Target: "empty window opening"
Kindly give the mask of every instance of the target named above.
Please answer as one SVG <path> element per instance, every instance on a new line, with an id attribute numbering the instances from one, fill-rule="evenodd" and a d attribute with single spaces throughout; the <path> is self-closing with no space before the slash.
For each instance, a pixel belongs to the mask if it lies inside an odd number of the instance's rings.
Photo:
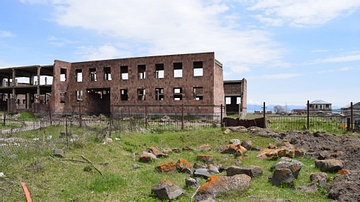
<path id="1" fill-rule="evenodd" d="M 162 88 L 156 88 L 155 91 L 155 100 L 164 100 L 164 89 Z"/>
<path id="2" fill-rule="evenodd" d="M 236 97 L 236 104 L 240 104 L 241 102 L 241 97 Z"/>
<path id="3" fill-rule="evenodd" d="M 128 66 L 121 66 L 120 69 L 121 79 L 124 80 L 128 80 Z"/>
<path id="4" fill-rule="evenodd" d="M 194 74 L 194 76 L 203 76 L 203 62 L 201 61 L 197 62 L 193 62 Z"/>
<path id="5" fill-rule="evenodd" d="M 155 74 L 155 78 L 164 78 L 164 64 L 157 64 L 155 65 L 156 69 Z"/>
<path id="6" fill-rule="evenodd" d="M 194 100 L 203 100 L 203 87 L 195 87 L 193 88 Z"/>
<path id="7" fill-rule="evenodd" d="M 139 100 L 145 100 L 145 89 L 137 89 L 138 99 Z"/>
<path id="8" fill-rule="evenodd" d="M 178 78 L 182 77 L 182 63 L 173 63 L 174 73 L 174 78 Z"/>
<path id="9" fill-rule="evenodd" d="M 60 70 L 60 81 L 64 82 L 65 80 L 66 82 L 66 69 L 62 68 Z"/>
<path id="10" fill-rule="evenodd" d="M 231 103 L 231 97 L 225 97 L 225 103 L 228 105 L 232 104 Z"/>
<path id="11" fill-rule="evenodd" d="M 182 100 L 182 88 L 175 88 L 173 89 L 174 97 L 173 95 L 174 99 L 175 100 Z"/>
<path id="12" fill-rule="evenodd" d="M 89 78 L 90 76 L 90 81 L 97 81 L 96 76 L 96 68 L 90 68 L 89 71 L 90 73 Z"/>
<path id="13" fill-rule="evenodd" d="M 77 92 L 76 90 L 76 99 L 77 101 L 81 101 L 83 96 L 83 94 L 82 90 L 78 90 Z"/>
<path id="14" fill-rule="evenodd" d="M 111 68 L 109 67 L 104 67 L 104 79 L 107 80 L 112 80 L 111 77 Z"/>
<path id="15" fill-rule="evenodd" d="M 66 96 L 66 92 L 60 92 L 60 103 L 65 103 Z"/>
<path id="16" fill-rule="evenodd" d="M 138 65 L 138 79 L 145 79 L 146 77 L 146 65 Z"/>
<path id="17" fill-rule="evenodd" d="M 82 82 L 82 70 L 80 69 L 76 69 L 75 72 L 75 81 L 78 82 Z"/>
<path id="18" fill-rule="evenodd" d="M 121 89 L 120 92 L 121 96 L 121 100 L 128 100 L 128 89 Z"/>

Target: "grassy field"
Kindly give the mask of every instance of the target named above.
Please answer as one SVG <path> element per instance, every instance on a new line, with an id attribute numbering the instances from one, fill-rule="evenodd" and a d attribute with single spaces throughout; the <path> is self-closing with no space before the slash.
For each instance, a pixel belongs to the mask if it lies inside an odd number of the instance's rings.
<path id="1" fill-rule="evenodd" d="M 17 144 L 9 143 L 0 147 L 0 171 L 5 174 L 7 178 L 0 178 L 0 195 L 1 201 L 26 201 L 20 182 L 25 182 L 31 194 L 33 201 L 71 201 L 75 202 L 90 201 L 158 201 L 157 197 L 151 193 L 151 187 L 156 184 L 162 179 L 167 179 L 186 190 L 185 194 L 173 201 L 191 201 L 191 196 L 195 193 L 195 189 L 185 187 L 185 180 L 189 175 L 177 172 L 165 173 L 159 173 L 154 168 L 159 164 L 172 161 L 176 163 L 178 159 L 182 158 L 192 163 L 201 163 L 196 160 L 197 154 L 208 154 L 213 156 L 215 165 L 221 164 L 229 167 L 237 160 L 234 156 L 227 154 L 221 154 L 215 151 L 216 146 L 228 144 L 229 140 L 234 138 L 242 140 L 248 139 L 252 140 L 254 146 L 267 147 L 269 143 L 276 144 L 272 139 L 253 136 L 246 132 L 233 132 L 225 135 L 222 128 L 204 129 L 176 132 L 155 132 L 135 133 L 127 131 L 111 132 L 113 142 L 104 143 L 102 139 L 103 134 L 97 132 L 106 125 L 95 125 L 90 128 L 79 128 L 75 125 L 67 130 L 72 133 L 77 134 L 76 142 L 65 138 L 59 138 L 59 133 L 65 131 L 64 126 L 52 126 L 39 130 L 28 131 L 11 135 L 15 137 L 23 138 L 29 141 Z M 258 151 L 248 151 L 243 161 L 242 166 L 257 165 L 263 167 L 264 173 L 260 176 L 252 179 L 249 189 L 242 191 L 233 191 L 218 196 L 215 201 L 253 201 L 247 196 L 252 196 L 268 198 L 282 198 L 294 201 L 327 201 L 325 190 L 320 190 L 316 193 L 305 193 L 297 191 L 292 187 L 275 187 L 268 182 L 268 177 L 272 174 L 268 169 L 278 161 L 269 161 L 261 160 L 256 157 Z M 157 159 L 150 163 L 141 163 L 137 161 L 140 153 L 150 146 L 155 146 L 160 149 L 169 148 L 182 148 L 187 145 L 195 149 L 203 144 L 209 144 L 214 148 L 210 151 L 183 151 L 179 153 L 172 153 L 166 158 Z M 306 185 L 310 183 L 309 177 L 311 173 L 320 171 L 314 167 L 314 160 L 299 158 L 305 165 L 293 185 L 298 186 Z M 53 149 L 61 149 L 65 151 L 65 158 L 53 156 Z M 86 157 L 103 175 L 98 172 L 80 156 Z M 135 156 L 136 163 L 141 166 L 137 169 L 133 169 Z M 206 179 L 201 179 L 200 184 L 205 183 Z M 49 135 L 53 136 L 49 141 Z M 34 138 L 40 139 L 34 142 Z"/>

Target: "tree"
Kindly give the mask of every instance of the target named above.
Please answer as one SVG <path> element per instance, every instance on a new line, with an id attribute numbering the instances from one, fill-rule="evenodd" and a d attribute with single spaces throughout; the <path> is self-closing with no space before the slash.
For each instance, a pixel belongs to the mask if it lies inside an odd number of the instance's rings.
<path id="1" fill-rule="evenodd" d="M 277 114 L 285 113 L 287 111 L 284 109 L 285 108 L 279 105 L 275 105 L 274 108 L 274 113 Z"/>

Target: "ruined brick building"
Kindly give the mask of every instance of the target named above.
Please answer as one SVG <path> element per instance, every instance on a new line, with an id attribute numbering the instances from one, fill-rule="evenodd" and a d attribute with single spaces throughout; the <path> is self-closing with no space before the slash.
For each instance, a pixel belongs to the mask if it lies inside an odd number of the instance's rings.
<path id="1" fill-rule="evenodd" d="M 34 112 L 49 111 L 56 114 L 69 113 L 100 114 L 121 114 L 125 112 L 140 113 L 155 113 L 178 114 L 180 106 L 187 106 L 185 113 L 207 115 L 220 113 L 220 106 L 226 106 L 226 110 L 233 113 L 246 112 L 246 79 L 223 82 L 223 73 L 222 64 L 215 59 L 215 52 L 169 55 L 89 61 L 79 62 L 68 62 L 55 60 L 53 65 L 42 66 L 38 65 L 22 67 L 15 67 L 0 69 L 0 78 L 3 82 L 0 88 L 1 101 L 0 106 L 10 111 L 30 110 Z"/>

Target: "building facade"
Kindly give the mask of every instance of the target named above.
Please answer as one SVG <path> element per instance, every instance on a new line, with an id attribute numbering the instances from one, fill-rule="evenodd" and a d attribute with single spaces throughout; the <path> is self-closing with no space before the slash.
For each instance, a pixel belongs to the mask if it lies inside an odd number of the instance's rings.
<path id="1" fill-rule="evenodd" d="M 0 69 L 0 76 L 7 81 L 0 89 L 0 94 L 5 95 L 9 111 L 16 111 L 20 108 L 15 103 L 17 97 L 21 96 L 23 101 L 25 109 L 31 109 L 35 112 L 44 109 L 56 114 L 71 113 L 96 114 L 121 114 L 125 112 L 138 113 L 144 113 L 145 107 L 148 114 L 154 113 L 179 114 L 181 106 L 187 106 L 186 113 L 204 115 L 220 114 L 221 110 L 220 106 L 225 106 L 225 98 L 222 63 L 215 59 L 215 52 L 168 55 L 127 58 L 78 62 L 70 62 L 55 60 L 53 65 L 41 66 L 37 65 L 25 67 L 19 67 Z M 225 85 L 232 90 L 229 96 L 241 97 L 240 110 L 246 110 L 246 79 L 236 82 L 232 81 Z M 20 77 L 26 77 L 28 81 L 21 87 L 16 82 Z M 41 83 L 41 76 L 46 78 L 51 76 L 51 83 Z"/>

